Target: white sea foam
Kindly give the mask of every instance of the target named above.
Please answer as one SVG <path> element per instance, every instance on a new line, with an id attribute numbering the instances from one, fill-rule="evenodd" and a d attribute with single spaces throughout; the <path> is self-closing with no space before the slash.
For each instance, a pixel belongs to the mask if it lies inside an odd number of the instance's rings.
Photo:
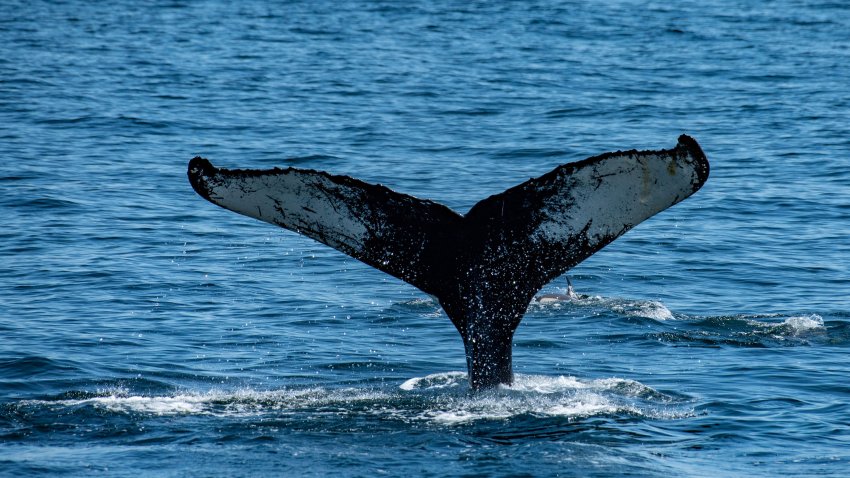
<path id="1" fill-rule="evenodd" d="M 789 328 L 796 334 L 803 333 L 825 328 L 824 322 L 822 317 L 816 314 L 810 314 L 810 315 L 790 317 L 783 322 L 783 325 Z"/>
<path id="2" fill-rule="evenodd" d="M 660 321 L 671 320 L 675 318 L 672 312 L 662 303 L 658 301 L 640 301 L 636 302 L 630 302 L 612 305 L 612 310 L 629 316 L 646 318 Z"/>
<path id="3" fill-rule="evenodd" d="M 515 374 L 513 383 L 509 385 L 503 385 L 498 388 L 503 391 L 540 395 L 554 394 L 579 390 L 610 391 L 616 391 L 622 395 L 637 396 L 654 390 L 634 380 L 619 378 L 609 378 L 586 380 L 570 376 L 554 376 Z M 399 388 L 406 391 L 420 391 L 444 389 L 461 385 L 466 386 L 467 372 L 453 371 L 428 375 L 424 377 L 415 377 L 404 382 Z"/>
<path id="4" fill-rule="evenodd" d="M 400 389 L 407 391 L 411 391 L 419 389 L 440 389 L 457 387 L 465 383 L 467 376 L 465 372 L 449 372 L 433 374 L 423 377 L 416 377 L 409 379 L 400 385 Z"/>
<path id="5" fill-rule="evenodd" d="M 75 403 L 71 401 L 70 405 L 80 405 L 89 404 L 116 412 L 134 412 L 149 413 L 159 415 L 186 414 L 204 414 L 208 398 L 197 395 L 177 395 L 175 396 L 161 396 L 157 397 L 139 396 L 116 396 L 98 397 L 86 400 L 81 400 Z"/>
<path id="6" fill-rule="evenodd" d="M 447 425 L 455 425 L 484 420 L 502 420 L 524 415 L 576 418 L 598 415 L 625 413 L 660 418 L 678 418 L 692 415 L 694 411 L 668 407 L 672 399 L 634 380 L 615 378 L 584 380 L 569 376 L 548 376 L 516 374 L 512 385 L 485 392 L 454 397 L 450 400 L 437 398 L 424 409 L 416 414 L 418 420 Z M 407 380 L 400 388 L 406 391 L 426 392 L 455 386 L 467 380 L 464 372 L 448 372 Z"/>
<path id="7" fill-rule="evenodd" d="M 25 405 L 36 405 L 73 407 L 88 406 L 120 413 L 144 413 L 156 415 L 175 415 L 184 414 L 225 416 L 254 415 L 259 413 L 300 409 L 310 409 L 340 403 L 352 404 L 361 401 L 378 401 L 392 398 L 391 395 L 370 389 L 357 389 L 353 388 L 333 390 L 328 390 L 321 388 L 308 388 L 304 389 L 288 389 L 272 391 L 258 391 L 250 389 L 226 391 L 190 392 L 161 396 L 132 395 L 121 389 L 105 391 L 103 395 L 89 398 L 48 401 L 33 400 L 21 402 Z"/>
<path id="8" fill-rule="evenodd" d="M 585 417 L 602 414 L 630 413 L 636 410 L 635 408 L 598 393 L 586 390 L 560 395 L 548 395 L 507 393 L 503 390 L 498 392 L 474 395 L 444 403 L 436 403 L 418 414 L 418 420 L 447 425 L 453 425 L 485 420 L 505 420 L 516 416 L 529 415 L 544 417 L 558 416 L 569 418 Z"/>
<path id="9" fill-rule="evenodd" d="M 749 320 L 750 324 L 772 335 L 774 338 L 782 340 L 791 337 L 796 337 L 805 336 L 811 334 L 817 334 L 825 332 L 826 328 L 822 316 L 815 314 L 792 316 L 784 319 L 781 323 L 756 320 Z"/>
<path id="10" fill-rule="evenodd" d="M 52 401 L 30 400 L 22 402 L 22 405 L 34 406 L 43 405 L 51 407 L 80 407 L 89 406 L 114 412 L 125 413 L 134 412 L 158 415 L 191 414 L 206 414 L 205 406 L 209 399 L 202 395 L 182 394 L 171 396 L 154 396 L 126 395 L 117 393 L 108 395 L 82 399 L 72 399 Z"/>
<path id="11" fill-rule="evenodd" d="M 184 392 L 161 396 L 133 394 L 122 388 L 104 390 L 93 396 L 76 399 L 31 401 L 21 402 L 23 406 L 74 408 L 89 407 L 114 413 L 139 414 L 156 416 L 205 415 L 217 417 L 239 417 L 272 416 L 279 418 L 299 416 L 317 416 L 329 413 L 359 415 L 409 422 L 425 422 L 444 425 L 453 425 L 485 420 L 503 420 L 518 416 L 559 417 L 574 418 L 608 414 L 628 414 L 664 418 L 687 416 L 692 413 L 670 404 L 670 398 L 636 381 L 617 378 L 586 380 L 568 376 L 548 376 L 517 374 L 512 385 L 477 393 L 469 392 L 466 372 L 453 371 L 408 379 L 396 389 L 353 388 L 333 389 L 314 387 L 261 391 L 249 389 L 230 391 Z"/>

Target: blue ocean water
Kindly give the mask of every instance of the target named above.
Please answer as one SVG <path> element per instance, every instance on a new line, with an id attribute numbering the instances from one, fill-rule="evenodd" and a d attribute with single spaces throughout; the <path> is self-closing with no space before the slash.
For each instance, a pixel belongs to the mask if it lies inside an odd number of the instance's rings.
<path id="1" fill-rule="evenodd" d="M 846 476 L 850 467 L 850 267 L 850 8 L 845 2 L 785 0 L 459 2 L 333 1 L 270 2 L 150 1 L 5 1 L 0 8 L 0 407 L 0 475 L 305 476 Z M 711 179 L 697 195 L 647 221 L 569 272 L 581 300 L 531 306 L 515 338 L 515 386 L 477 394 L 468 391 L 462 341 L 436 302 L 418 290 L 309 239 L 216 208 L 195 195 L 185 178 L 187 161 L 200 154 L 225 167 L 296 166 L 348 174 L 465 211 L 478 200 L 563 164 L 612 150 L 671 148 L 681 132 L 697 138 L 712 164 Z M 564 291 L 560 278 L 543 291 Z"/>

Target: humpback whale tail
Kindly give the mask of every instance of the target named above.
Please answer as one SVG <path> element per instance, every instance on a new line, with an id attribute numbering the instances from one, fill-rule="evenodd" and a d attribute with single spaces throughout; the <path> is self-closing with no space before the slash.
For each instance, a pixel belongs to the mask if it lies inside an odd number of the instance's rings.
<path id="1" fill-rule="evenodd" d="M 384 186 L 365 183 L 354 178 L 305 169 L 231 170 L 215 168 L 207 159 L 196 157 L 188 164 L 189 181 L 198 194 L 221 207 L 303 234 L 409 283 L 436 298 L 464 340 L 471 387 L 476 389 L 512 383 L 511 349 L 513 335 L 536 291 L 644 220 L 692 195 L 706 182 L 709 172 L 708 161 L 696 141 L 682 134 L 676 147 L 668 150 L 611 152 L 566 165 L 478 202 L 463 216 L 440 204 L 396 192 Z"/>

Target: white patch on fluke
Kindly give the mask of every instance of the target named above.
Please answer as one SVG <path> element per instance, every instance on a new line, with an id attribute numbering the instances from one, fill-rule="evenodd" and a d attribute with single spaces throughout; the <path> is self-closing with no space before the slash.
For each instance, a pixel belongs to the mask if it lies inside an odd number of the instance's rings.
<path id="1" fill-rule="evenodd" d="M 569 183 L 557 187 L 569 193 L 555 196 L 544 205 L 540 212 L 544 218 L 532 235 L 535 241 L 545 241 L 551 243 L 563 243 L 589 225 L 587 235 L 592 242 L 619 235 L 635 225 L 691 195 L 698 177 L 690 156 L 688 162 L 677 156 L 625 154 L 613 157 L 590 166 L 578 168 L 571 175 L 559 177 L 556 181 Z"/>
<path id="2" fill-rule="evenodd" d="M 358 201 L 347 202 L 343 199 L 358 196 L 358 190 L 346 190 L 345 186 L 335 183 L 325 176 L 303 173 L 296 170 L 286 170 L 274 175 L 240 176 L 209 182 L 209 195 L 214 202 L 236 212 L 279 226 L 286 224 L 288 228 L 294 228 L 299 232 L 315 239 L 321 236 L 321 241 L 335 248 L 342 249 L 362 250 L 369 232 L 366 224 L 359 219 L 365 212 L 361 210 L 353 210 L 348 204 L 357 204 Z"/>

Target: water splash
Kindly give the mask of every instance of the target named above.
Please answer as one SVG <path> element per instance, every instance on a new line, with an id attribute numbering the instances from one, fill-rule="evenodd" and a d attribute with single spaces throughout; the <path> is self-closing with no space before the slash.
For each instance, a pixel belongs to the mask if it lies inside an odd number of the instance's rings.
<path id="1" fill-rule="evenodd" d="M 408 379 L 395 389 L 359 387 L 333 389 L 317 387 L 264 390 L 243 389 L 230 391 L 214 390 L 203 392 L 188 391 L 165 395 L 135 394 L 124 388 L 105 389 L 95 393 L 76 392 L 79 397 L 20 401 L 15 408 L 55 413 L 88 411 L 147 416 L 173 416 L 200 415 L 230 418 L 249 417 L 279 419 L 310 420 L 327 414 L 413 423 L 428 423 L 438 425 L 454 425 L 480 421 L 509 420 L 521 417 L 545 418 L 558 417 L 572 419 L 603 415 L 625 415 L 659 419 L 682 418 L 693 414 L 686 401 L 660 392 L 633 380 L 616 378 L 585 380 L 567 376 L 558 377 L 517 374 L 514 384 L 481 393 L 470 393 L 466 372 L 453 371 Z"/>
<path id="2" fill-rule="evenodd" d="M 796 338 L 827 333 L 823 318 L 819 315 L 813 314 L 788 317 L 780 324 L 767 322 L 752 321 L 753 325 L 757 327 L 761 333 L 768 334 L 777 339 L 790 338 Z"/>
<path id="3" fill-rule="evenodd" d="M 602 415 L 626 415 L 660 419 L 670 419 L 691 416 L 694 411 L 682 406 L 681 399 L 658 392 L 647 386 L 633 380 L 615 378 L 584 380 L 569 376 L 548 376 L 516 374 L 514 384 L 481 393 L 450 396 L 444 394 L 435 396 L 431 405 L 417 415 L 416 419 L 446 425 L 456 425 L 479 421 L 505 420 L 528 416 L 540 418 L 557 417 L 572 419 Z M 465 389 L 466 374 L 461 372 L 448 372 L 407 380 L 400 388 L 406 391 L 426 394 L 447 389 Z"/>
<path id="4" fill-rule="evenodd" d="M 445 373 L 432 374 L 424 377 L 416 377 L 409 379 L 400 385 L 400 389 L 405 391 L 424 390 L 429 390 L 451 388 L 459 387 L 466 384 L 467 374 L 464 372 L 447 372 Z"/>
<path id="5" fill-rule="evenodd" d="M 659 301 L 649 300 L 651 301 L 640 301 L 611 304 L 611 309 L 616 312 L 633 317 L 645 318 L 659 321 L 674 320 L 675 316 L 664 304 Z"/>

